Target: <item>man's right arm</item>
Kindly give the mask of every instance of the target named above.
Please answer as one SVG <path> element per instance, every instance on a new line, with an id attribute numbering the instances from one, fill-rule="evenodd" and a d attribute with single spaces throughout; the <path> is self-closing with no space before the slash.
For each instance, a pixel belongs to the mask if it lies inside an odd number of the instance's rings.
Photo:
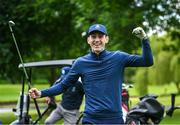
<path id="1" fill-rule="evenodd" d="M 58 84 L 54 85 L 51 87 L 47 89 L 41 90 L 39 90 L 35 88 L 30 89 L 29 92 L 30 97 L 35 98 L 50 96 L 53 96 L 58 95 L 64 92 L 65 90 L 66 92 L 66 89 L 77 81 L 79 77 L 79 74 L 73 69 L 75 68 L 72 68 L 66 77 L 60 82 Z"/>

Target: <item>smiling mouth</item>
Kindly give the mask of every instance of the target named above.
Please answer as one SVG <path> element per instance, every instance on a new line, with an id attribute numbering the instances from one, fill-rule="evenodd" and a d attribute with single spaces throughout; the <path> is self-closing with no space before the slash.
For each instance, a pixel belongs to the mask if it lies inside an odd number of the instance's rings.
<path id="1" fill-rule="evenodd" d="M 100 46 L 102 44 L 98 43 L 95 43 L 94 46 Z"/>
<path id="2" fill-rule="evenodd" d="M 99 45 L 94 45 L 95 49 L 96 48 L 102 47 Z"/>

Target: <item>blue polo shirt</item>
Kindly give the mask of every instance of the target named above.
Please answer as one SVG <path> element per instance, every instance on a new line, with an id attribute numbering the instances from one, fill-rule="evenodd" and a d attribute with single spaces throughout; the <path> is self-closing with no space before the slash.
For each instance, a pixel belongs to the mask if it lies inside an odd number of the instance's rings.
<path id="1" fill-rule="evenodd" d="M 153 65 L 153 58 L 150 46 L 148 40 L 142 40 L 142 55 L 134 55 L 119 51 L 115 51 L 111 52 L 106 50 L 103 51 L 98 55 L 92 52 L 84 56 L 77 59 L 74 63 L 70 71 L 65 79 L 59 84 L 47 89 L 41 91 L 42 93 L 42 97 L 52 95 L 56 95 L 61 93 L 65 91 L 68 87 L 72 86 L 75 81 L 80 77 L 82 81 L 85 94 L 85 104 L 84 117 L 87 118 L 100 119 L 115 118 L 122 117 L 121 100 L 121 92 L 123 79 L 124 75 L 124 71 L 125 67 L 147 67 Z"/>

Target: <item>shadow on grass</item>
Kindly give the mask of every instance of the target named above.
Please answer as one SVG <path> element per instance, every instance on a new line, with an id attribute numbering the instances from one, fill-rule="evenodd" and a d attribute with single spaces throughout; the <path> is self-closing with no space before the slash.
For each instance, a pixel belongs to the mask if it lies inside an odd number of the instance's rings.
<path id="1" fill-rule="evenodd" d="M 165 124 L 180 124 L 180 117 L 179 119 L 180 114 L 180 110 L 176 110 L 173 115 L 173 117 L 166 116 L 161 122 L 160 125 Z M 0 119 L 2 122 L 2 124 L 9 124 L 13 121 L 17 119 L 16 118 L 14 114 L 15 113 L 11 113 L 12 112 L 8 113 L 0 113 Z M 48 117 L 48 114 L 46 114 L 39 122 L 39 124 L 44 124 L 44 120 Z M 36 117 L 37 119 L 37 115 L 35 113 L 31 115 L 33 120 L 35 120 Z M 60 121 L 55 124 L 62 124 L 63 122 L 63 120 Z"/>
<path id="2" fill-rule="evenodd" d="M 2 125 L 7 124 L 9 124 L 15 120 L 16 120 L 16 117 L 13 112 L 8 112 L 10 113 L 0 113 L 0 120 L 2 123 Z M 49 116 L 48 115 L 47 113 L 39 122 L 39 124 L 44 124 L 45 119 Z M 31 113 L 31 116 L 33 120 L 33 121 L 37 118 L 37 114 L 33 113 L 32 115 Z M 57 124 L 62 124 L 63 122 L 63 120 L 61 120 L 56 123 Z"/>

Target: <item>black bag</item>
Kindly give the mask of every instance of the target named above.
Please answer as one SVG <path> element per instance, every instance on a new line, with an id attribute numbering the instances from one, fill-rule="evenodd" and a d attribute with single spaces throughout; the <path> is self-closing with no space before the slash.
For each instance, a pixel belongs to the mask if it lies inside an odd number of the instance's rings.
<path id="1" fill-rule="evenodd" d="M 149 121 L 150 119 L 152 124 L 153 121 L 154 124 L 158 124 L 162 120 L 164 113 L 165 107 L 156 100 L 157 96 L 155 95 L 146 95 L 140 98 L 140 102 L 128 112 L 126 119 L 126 124 L 132 124 L 132 122 L 134 122 L 133 125 L 134 123 L 137 124 L 148 124 L 150 123 Z"/>

